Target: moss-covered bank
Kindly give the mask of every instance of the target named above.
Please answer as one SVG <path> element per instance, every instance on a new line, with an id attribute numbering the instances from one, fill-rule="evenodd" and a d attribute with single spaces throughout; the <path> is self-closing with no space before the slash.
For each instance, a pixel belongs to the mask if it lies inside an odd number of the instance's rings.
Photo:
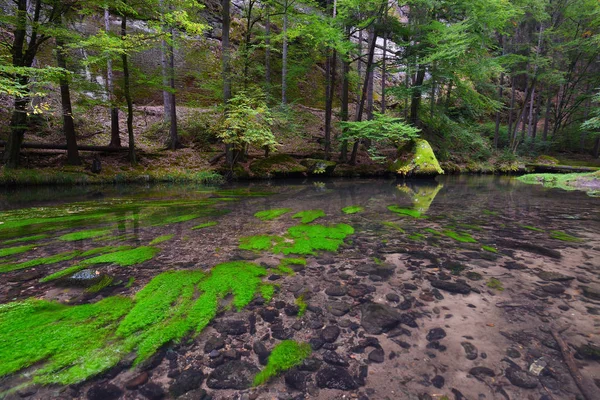
<path id="1" fill-rule="evenodd" d="M 518 180 L 524 183 L 531 184 L 539 184 L 549 188 L 557 188 L 570 191 L 576 190 L 585 191 L 588 195 L 596 197 L 600 196 L 600 171 L 589 173 L 553 174 L 530 174 L 519 177 Z"/>

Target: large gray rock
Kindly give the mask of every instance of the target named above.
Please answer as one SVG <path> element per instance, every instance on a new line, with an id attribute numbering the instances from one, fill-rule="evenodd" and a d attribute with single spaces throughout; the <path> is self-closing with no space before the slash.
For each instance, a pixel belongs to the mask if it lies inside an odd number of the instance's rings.
<path id="1" fill-rule="evenodd" d="M 401 322 L 401 314 L 395 309 L 389 306 L 382 304 L 370 302 L 363 305 L 361 309 L 361 324 L 367 333 L 372 334 L 380 334 L 383 332 L 388 331 L 396 327 Z"/>
<path id="2" fill-rule="evenodd" d="M 244 361 L 235 360 L 219 366 L 211 372 L 206 382 L 207 386 L 212 389 L 232 389 L 241 390 L 251 388 L 255 376 L 260 370 L 254 365 Z"/>

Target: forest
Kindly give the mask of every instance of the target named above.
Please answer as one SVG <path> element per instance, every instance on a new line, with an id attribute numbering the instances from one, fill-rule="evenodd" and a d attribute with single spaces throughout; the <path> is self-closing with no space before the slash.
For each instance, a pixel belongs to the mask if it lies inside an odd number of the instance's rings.
<path id="1" fill-rule="evenodd" d="M 259 176 L 268 165 L 248 170 L 250 160 L 279 154 L 274 170 L 293 172 L 304 168 L 284 155 L 340 163 L 339 174 L 356 173 L 358 163 L 362 174 L 375 175 L 392 169 L 417 140 L 427 140 L 445 172 L 523 172 L 525 164 L 557 164 L 564 159 L 577 159 L 577 165 L 596 166 L 600 150 L 600 69 L 600 5 L 595 0 L 485 0 L 467 1 L 417 0 L 408 2 L 340 0 L 318 1 L 241 1 L 147 0 L 90 1 L 4 0 L 0 34 L 0 131 L 5 175 L 21 165 L 43 172 L 44 167 L 60 167 L 63 172 L 88 171 L 92 166 L 133 164 L 137 169 L 156 170 L 159 165 L 177 169 L 218 170 L 231 177 Z M 85 168 L 62 168 L 84 164 Z"/>

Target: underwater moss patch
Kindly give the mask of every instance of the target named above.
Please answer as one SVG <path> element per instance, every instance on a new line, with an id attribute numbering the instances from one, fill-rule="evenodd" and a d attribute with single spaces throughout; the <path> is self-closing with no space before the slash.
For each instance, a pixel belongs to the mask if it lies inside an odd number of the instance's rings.
<path id="1" fill-rule="evenodd" d="M 24 253 L 36 247 L 36 245 L 22 245 L 24 246 L 19 246 L 7 248 L 0 249 L 0 257 L 5 257 L 13 255 L 18 254 Z"/>
<path id="2" fill-rule="evenodd" d="M 561 231 L 551 231 L 550 234 L 550 238 L 563 241 L 570 242 L 581 242 L 584 240 L 583 239 L 573 236 Z"/>
<path id="3" fill-rule="evenodd" d="M 122 267 L 134 265 L 150 260 L 159 252 L 159 249 L 148 246 L 143 246 L 132 249 L 121 250 L 102 255 L 82 261 L 83 264 L 87 265 L 107 263 L 114 263 Z"/>
<path id="4" fill-rule="evenodd" d="M 322 210 L 316 209 L 318 210 L 308 210 L 297 213 L 291 217 L 294 218 L 301 218 L 301 223 L 306 224 L 312 222 L 317 219 L 325 216 L 326 215 L 324 211 Z"/>
<path id="5" fill-rule="evenodd" d="M 193 230 L 197 230 L 214 226 L 217 226 L 218 224 L 218 223 L 214 221 L 210 221 L 202 224 L 200 224 L 191 228 Z"/>
<path id="6" fill-rule="evenodd" d="M 272 285 L 266 284 L 260 287 L 260 291 L 261 295 L 266 302 L 270 302 L 272 299 L 275 293 L 275 285 Z"/>
<path id="7" fill-rule="evenodd" d="M 41 235 L 35 235 L 18 238 L 5 241 L 4 244 L 8 245 L 9 244 L 19 243 L 23 242 L 36 241 L 46 238 L 50 236 L 43 234 L 39 234 Z"/>
<path id="8" fill-rule="evenodd" d="M 283 241 L 283 238 L 277 236 L 263 235 L 257 235 L 253 236 L 245 237 L 240 238 L 240 243 L 239 248 L 245 250 L 259 251 L 263 251 L 270 250 L 274 245 Z"/>
<path id="9" fill-rule="evenodd" d="M 67 385 L 83 381 L 112 367 L 128 354 L 135 351 L 137 355 L 136 363 L 148 358 L 166 343 L 179 340 L 190 333 L 199 333 L 217 314 L 220 300 L 232 293 L 232 305 L 239 310 L 244 307 L 257 295 L 274 289 L 263 290 L 262 277 L 266 276 L 266 270 L 258 265 L 240 261 L 216 265 L 208 275 L 201 271 L 171 271 L 158 275 L 131 299 L 118 296 L 107 298 L 93 304 L 70 306 L 48 301 L 30 300 L 0 305 L 0 378 L 36 364 L 40 367 L 27 373 L 34 383 Z"/>
<path id="10" fill-rule="evenodd" d="M 524 175 L 516 179 L 527 184 L 540 184 L 548 188 L 556 188 L 569 191 L 576 190 L 580 190 L 584 191 L 591 196 L 597 196 L 600 188 L 600 171 L 587 173 L 553 174 L 532 174 Z"/>
<path id="11" fill-rule="evenodd" d="M 493 253 L 498 253 L 498 251 L 495 247 L 484 245 L 482 245 L 482 250 Z"/>
<path id="12" fill-rule="evenodd" d="M 444 235 L 462 243 L 475 243 L 477 242 L 470 234 L 466 233 L 459 233 L 454 231 L 448 230 L 444 230 L 443 233 Z"/>
<path id="13" fill-rule="evenodd" d="M 420 211 L 404 208 L 403 208 L 393 205 L 387 207 L 387 209 L 397 214 L 402 215 L 410 216 L 414 218 L 422 218 L 422 215 Z"/>
<path id="14" fill-rule="evenodd" d="M 309 344 L 305 343 L 301 344 L 292 340 L 285 340 L 278 344 L 271 353 L 268 359 L 267 366 L 254 378 L 254 385 L 257 386 L 267 382 L 272 378 L 292 368 L 301 364 L 303 360 L 310 356 L 312 352 Z"/>
<path id="15" fill-rule="evenodd" d="M 307 303 L 306 303 L 304 295 L 301 295 L 297 298 L 296 299 L 295 303 L 298 307 L 298 317 L 302 317 L 305 313 L 307 309 Z"/>
<path id="16" fill-rule="evenodd" d="M 426 236 L 422 234 L 416 233 L 415 233 L 408 236 L 408 239 L 416 241 L 426 240 Z"/>
<path id="17" fill-rule="evenodd" d="M 539 232 L 544 232 L 544 230 L 539 228 L 537 228 L 533 226 L 525 225 L 521 225 L 522 228 L 532 231 Z"/>
<path id="18" fill-rule="evenodd" d="M 364 211 L 364 208 L 360 206 L 350 206 L 342 208 L 342 212 L 346 214 L 353 214 Z"/>
<path id="19" fill-rule="evenodd" d="M 114 278 L 109 276 L 104 276 L 99 282 L 91 286 L 85 290 L 88 293 L 96 293 L 109 286 L 113 283 Z"/>
<path id="20" fill-rule="evenodd" d="M 490 279 L 486 284 L 486 286 L 492 289 L 500 291 L 504 291 L 504 288 L 502 282 L 496 278 L 490 278 Z"/>
<path id="21" fill-rule="evenodd" d="M 402 233 L 405 233 L 404 229 L 399 225 L 397 223 L 389 222 L 382 222 L 382 225 L 396 230 Z"/>
<path id="22" fill-rule="evenodd" d="M 108 229 L 98 229 L 94 230 L 89 230 L 81 231 L 63 235 L 58 238 L 59 240 L 68 241 L 76 241 L 106 236 L 110 234 L 112 230 Z"/>
<path id="23" fill-rule="evenodd" d="M 156 238 L 149 243 L 150 247 L 151 246 L 165 242 L 171 240 L 174 236 L 174 234 L 166 234 L 168 235 L 163 235 Z"/>
<path id="24" fill-rule="evenodd" d="M 290 208 L 278 208 L 280 209 L 276 209 L 261 211 L 254 214 L 255 217 L 263 221 L 267 221 L 272 220 L 278 218 L 283 215 L 292 211 Z"/>

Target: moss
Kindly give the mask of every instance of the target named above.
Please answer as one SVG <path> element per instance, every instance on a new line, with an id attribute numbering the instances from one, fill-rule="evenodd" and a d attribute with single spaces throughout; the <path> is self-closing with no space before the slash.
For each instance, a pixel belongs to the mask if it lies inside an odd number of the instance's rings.
<path id="1" fill-rule="evenodd" d="M 559 160 L 553 157 L 546 155 L 540 155 L 535 159 L 535 163 L 537 164 L 548 165 L 557 165 L 560 163 Z"/>
<path id="2" fill-rule="evenodd" d="M 521 225 L 522 228 L 532 231 L 539 232 L 546 232 L 542 229 L 527 225 Z"/>
<path id="3" fill-rule="evenodd" d="M 600 188 L 600 171 L 585 173 L 555 174 L 532 174 L 524 175 L 516 179 L 527 184 L 539 184 L 549 188 L 556 188 L 570 191 L 575 190 L 580 190 L 584 191 L 590 195 L 595 196 Z"/>
<path id="4" fill-rule="evenodd" d="M 342 212 L 346 214 L 353 214 L 364 211 L 364 208 L 360 206 L 347 206 L 349 207 L 342 208 Z"/>
<path id="5" fill-rule="evenodd" d="M 495 211 L 488 210 L 484 210 L 481 212 L 485 215 L 494 216 L 498 216 L 499 213 Z"/>
<path id="6" fill-rule="evenodd" d="M 492 289 L 500 291 L 504 291 L 504 288 L 502 282 L 496 278 L 490 278 L 490 279 L 486 284 L 486 286 Z"/>
<path id="7" fill-rule="evenodd" d="M 306 224 L 312 222 L 317 219 L 325 216 L 325 212 L 322 210 L 316 209 L 318 210 L 308 210 L 297 213 L 291 217 L 294 218 L 301 218 L 301 223 Z"/>
<path id="8" fill-rule="evenodd" d="M 292 157 L 284 154 L 279 154 L 267 158 L 256 160 L 250 165 L 250 169 L 253 175 L 264 178 L 292 176 L 302 176 L 309 170 Z"/>
<path id="9" fill-rule="evenodd" d="M 397 224 L 392 222 L 382 222 L 382 225 L 396 230 L 402 233 L 405 233 L 404 229 Z"/>
<path id="10" fill-rule="evenodd" d="M 444 173 L 429 143 L 425 140 L 421 139 L 417 139 L 409 143 L 399 150 L 399 154 L 398 158 L 391 166 L 391 171 L 403 176 L 410 175 L 438 175 Z"/>
<path id="11" fill-rule="evenodd" d="M 270 302 L 272 299 L 274 295 L 275 291 L 275 286 L 273 285 L 264 285 L 260 287 L 260 291 L 261 295 L 265 301 Z"/>
<path id="12" fill-rule="evenodd" d="M 110 229 L 97 229 L 93 230 L 89 230 L 81 231 L 63 235 L 58 238 L 59 240 L 68 241 L 76 241 L 106 236 L 110 234 L 112 230 Z"/>
<path id="13" fill-rule="evenodd" d="M 292 368 L 301 364 L 303 360 L 310 356 L 312 352 L 309 344 L 305 343 L 300 344 L 292 340 L 285 340 L 278 344 L 271 353 L 268 359 L 267 365 L 264 370 L 257 374 L 254 380 L 254 385 L 257 386 L 266 383 L 272 378 Z"/>
<path id="14" fill-rule="evenodd" d="M 414 218 L 420 218 L 423 216 L 422 215 L 420 211 L 404 208 L 403 208 L 393 205 L 387 207 L 387 209 L 397 214 L 402 215 L 410 216 Z"/>
<path id="15" fill-rule="evenodd" d="M 106 275 L 102 277 L 102 278 L 99 282 L 91 286 L 85 290 L 88 293 L 96 293 L 109 286 L 113 283 L 114 278 Z"/>
<path id="16" fill-rule="evenodd" d="M 180 223 L 190 221 L 204 216 L 204 214 L 189 214 L 183 215 L 172 216 L 164 218 L 159 218 L 160 220 L 151 222 L 151 226 L 162 226 L 175 223 Z"/>
<path id="17" fill-rule="evenodd" d="M 498 253 L 498 251 L 495 247 L 484 245 L 482 245 L 482 249 L 485 251 L 493 253 Z"/>
<path id="18" fill-rule="evenodd" d="M 468 271 L 465 275 L 468 279 L 475 281 L 479 281 L 479 280 L 483 279 L 483 276 L 480 274 L 476 272 L 472 271 Z"/>
<path id="19" fill-rule="evenodd" d="M 318 159 L 306 159 L 300 160 L 300 164 L 307 168 L 308 174 L 313 175 L 324 175 L 328 176 L 332 175 L 337 165 L 334 161 L 330 161 Z"/>
<path id="20" fill-rule="evenodd" d="M 255 235 L 257 236 L 244 237 L 240 238 L 240 243 L 239 248 L 245 250 L 260 251 L 264 251 L 269 250 L 276 244 L 282 241 L 283 239 L 277 236 L 261 235 Z"/>
<path id="21" fill-rule="evenodd" d="M 437 236 L 441 236 L 442 234 L 442 233 L 438 231 L 431 228 L 425 228 L 424 231 L 435 235 Z"/>
<path id="22" fill-rule="evenodd" d="M 584 240 L 583 239 L 573 236 L 561 231 L 551 231 L 549 236 L 553 239 L 569 242 L 581 242 Z"/>
<path id="23" fill-rule="evenodd" d="M 405 184 L 397 185 L 397 189 L 401 192 L 407 195 L 411 200 L 413 204 L 413 209 L 425 214 L 429 209 L 433 201 L 443 187 L 443 185 L 439 184 L 435 186 L 429 186 L 427 185 L 419 186 L 414 190 L 410 187 Z"/>
<path id="24" fill-rule="evenodd" d="M 174 236 L 174 234 L 169 234 L 165 235 L 162 235 L 156 238 L 149 243 L 150 247 L 151 246 L 165 242 L 171 240 Z"/>
<path id="25" fill-rule="evenodd" d="M 303 295 L 301 295 L 297 298 L 296 299 L 295 303 L 298 307 L 298 317 L 302 317 L 305 313 L 307 309 L 308 306 L 305 300 L 305 296 Z"/>
<path id="26" fill-rule="evenodd" d="M 477 242 L 470 234 L 466 233 L 460 233 L 450 230 L 444 230 L 443 233 L 444 235 L 462 243 L 475 243 Z"/>
<path id="27" fill-rule="evenodd" d="M 416 233 L 415 233 L 408 236 L 408 239 L 416 241 L 420 241 L 426 239 L 426 236 L 422 234 Z"/>
<path id="28" fill-rule="evenodd" d="M 49 237 L 50 236 L 43 234 L 39 234 L 41 235 L 35 235 L 18 238 L 5 241 L 4 244 L 8 245 L 9 244 L 19 243 L 24 242 L 36 241 L 44 239 Z"/>
<path id="29" fill-rule="evenodd" d="M 274 219 L 278 218 L 283 215 L 292 211 L 291 209 L 287 208 L 278 208 L 280 209 L 276 209 L 261 211 L 254 214 L 255 217 L 263 221 L 273 220 Z"/>
<path id="30" fill-rule="evenodd" d="M 193 230 L 197 230 L 206 228 L 214 226 L 216 226 L 219 224 L 215 221 L 211 221 L 201 224 L 198 225 L 191 228 Z"/>
<path id="31" fill-rule="evenodd" d="M 19 246 L 7 248 L 0 249 L 0 257 L 5 257 L 18 254 L 24 253 L 31 250 L 37 246 L 35 245 L 22 245 L 24 246 Z"/>
<path id="32" fill-rule="evenodd" d="M 132 287 L 135 282 L 135 278 L 134 277 L 130 277 L 128 280 L 127 285 L 126 283 L 125 288 L 127 288 L 127 289 Z"/>
<path id="33" fill-rule="evenodd" d="M 223 197 L 263 197 L 268 196 L 273 194 L 273 192 L 264 191 L 260 190 L 261 191 L 250 188 L 237 188 L 235 189 L 221 189 L 214 192 L 215 195 Z"/>

